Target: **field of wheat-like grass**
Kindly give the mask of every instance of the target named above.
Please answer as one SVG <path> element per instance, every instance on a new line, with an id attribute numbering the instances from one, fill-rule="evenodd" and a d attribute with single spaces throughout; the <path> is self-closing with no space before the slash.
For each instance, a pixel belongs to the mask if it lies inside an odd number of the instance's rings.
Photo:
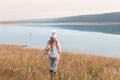
<path id="1" fill-rule="evenodd" d="M 37 49 L 20 46 L 12 45 L 0 45 L 0 80 L 50 80 L 49 65 L 47 57 L 40 58 L 42 57 L 39 56 L 41 56 L 43 52 L 42 49 Z M 83 54 L 83 53 L 76 54 L 69 52 L 62 52 L 61 55 L 58 67 L 58 70 L 56 75 L 55 80 L 120 80 L 120 59 L 118 58 L 106 57 Z"/>

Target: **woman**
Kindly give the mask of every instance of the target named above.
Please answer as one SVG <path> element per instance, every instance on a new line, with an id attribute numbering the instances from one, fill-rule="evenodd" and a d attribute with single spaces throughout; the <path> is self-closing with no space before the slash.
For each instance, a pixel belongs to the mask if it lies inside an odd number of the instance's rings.
<path id="1" fill-rule="evenodd" d="M 51 36 L 49 41 L 47 42 L 47 46 L 50 46 L 50 53 L 49 57 L 50 69 L 51 76 L 55 76 L 57 69 L 58 64 L 61 51 L 60 44 L 58 40 L 56 38 L 56 33 L 54 30 L 52 33 L 52 36 Z"/>

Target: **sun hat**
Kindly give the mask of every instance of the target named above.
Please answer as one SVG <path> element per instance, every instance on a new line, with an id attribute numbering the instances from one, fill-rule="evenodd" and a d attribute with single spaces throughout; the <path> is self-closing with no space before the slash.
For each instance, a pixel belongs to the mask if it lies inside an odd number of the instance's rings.
<path id="1" fill-rule="evenodd" d="M 55 30 L 52 30 L 52 35 L 50 36 L 56 38 L 57 37 L 56 32 Z"/>

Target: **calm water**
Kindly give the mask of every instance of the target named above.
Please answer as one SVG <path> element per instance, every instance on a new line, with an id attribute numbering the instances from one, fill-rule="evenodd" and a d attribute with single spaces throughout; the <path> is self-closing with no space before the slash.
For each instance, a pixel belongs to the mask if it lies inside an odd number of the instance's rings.
<path id="1" fill-rule="evenodd" d="M 78 25 L 77 26 L 73 25 L 35 25 L 31 24 L 27 25 L 21 24 L 23 25 L 0 25 L 0 44 L 12 44 L 23 45 L 27 45 L 31 47 L 42 48 L 44 48 L 46 44 L 47 40 L 49 40 L 50 34 L 51 36 L 51 32 L 54 28 L 57 32 L 57 37 L 59 40 L 61 44 L 62 48 L 62 50 L 64 50 L 76 52 L 86 52 L 90 54 L 100 55 L 107 56 L 120 56 L 120 36 L 119 34 L 120 30 L 119 25 L 115 26 L 106 27 L 103 30 L 104 26 L 108 26 L 106 25 L 90 25 L 92 27 L 90 28 L 89 25 L 85 25 L 87 27 L 83 28 L 85 27 Z M 110 33 L 111 34 L 106 34 L 106 33 Z M 87 28 L 88 26 L 90 29 Z M 113 34 L 112 32 L 113 29 Z M 101 26 L 101 28 L 99 27 Z M 104 31 L 101 31 L 102 30 Z M 107 30 L 109 31 L 106 31 Z"/>

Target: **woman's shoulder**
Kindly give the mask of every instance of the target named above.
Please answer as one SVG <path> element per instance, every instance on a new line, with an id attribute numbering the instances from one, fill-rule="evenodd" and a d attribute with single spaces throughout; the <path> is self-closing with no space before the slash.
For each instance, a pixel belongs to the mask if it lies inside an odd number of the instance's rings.
<path id="1" fill-rule="evenodd" d="M 60 44 L 60 43 L 57 39 L 56 43 L 58 47 Z"/>

